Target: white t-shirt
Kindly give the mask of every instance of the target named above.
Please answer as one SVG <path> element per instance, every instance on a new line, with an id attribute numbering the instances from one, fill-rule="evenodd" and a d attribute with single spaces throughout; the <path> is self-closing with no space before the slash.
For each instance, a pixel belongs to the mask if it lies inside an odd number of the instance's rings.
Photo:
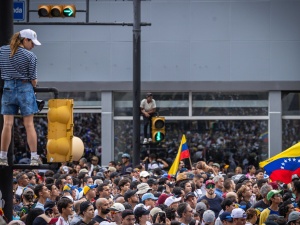
<path id="1" fill-rule="evenodd" d="M 140 107 L 142 108 L 147 112 L 154 108 L 156 108 L 156 104 L 154 99 L 151 99 L 153 100 L 149 103 L 148 104 L 147 99 L 143 99 L 141 102 Z"/>

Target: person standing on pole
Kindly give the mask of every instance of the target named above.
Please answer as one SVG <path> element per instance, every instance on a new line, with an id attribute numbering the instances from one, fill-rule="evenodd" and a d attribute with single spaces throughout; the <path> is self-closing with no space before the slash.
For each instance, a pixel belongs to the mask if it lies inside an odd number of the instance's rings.
<path id="1" fill-rule="evenodd" d="M 152 127 L 151 121 L 152 117 L 156 115 L 156 104 L 154 99 L 152 93 L 147 93 L 146 95 L 146 99 L 143 99 L 141 102 L 140 106 L 141 112 L 143 116 L 144 126 L 144 139 L 143 144 L 146 144 L 152 141 L 151 134 L 151 125 Z M 150 138 L 148 138 L 148 126 L 150 123 Z"/>
<path id="2" fill-rule="evenodd" d="M 4 81 L 1 108 L 1 113 L 3 116 L 3 128 L 1 136 L 0 165 L 4 166 L 8 166 L 7 155 L 8 150 L 11 140 L 12 127 L 14 122 L 14 115 L 18 114 L 19 109 L 22 116 L 23 116 L 23 122 L 26 130 L 27 140 L 31 153 L 31 161 L 30 165 L 35 166 L 39 165 L 41 163 L 37 154 L 37 136 L 33 121 L 33 115 L 38 112 L 38 108 L 33 87 L 36 87 L 37 83 L 37 57 L 31 50 L 36 45 L 42 45 L 37 39 L 36 33 L 32 30 L 28 29 L 24 29 L 19 32 L 15 33 L 12 37 L 9 45 L 2 46 L 0 49 L 0 65 L 1 77 Z"/>

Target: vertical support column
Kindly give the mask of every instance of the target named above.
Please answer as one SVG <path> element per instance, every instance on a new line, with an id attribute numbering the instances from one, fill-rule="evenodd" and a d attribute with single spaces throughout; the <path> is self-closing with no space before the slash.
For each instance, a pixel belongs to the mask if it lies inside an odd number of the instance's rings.
<path id="1" fill-rule="evenodd" d="M 101 94 L 102 111 L 101 116 L 101 140 L 102 150 L 101 165 L 107 165 L 110 161 L 114 160 L 114 131 L 113 110 L 113 93 L 110 91 L 102 91 Z"/>
<path id="2" fill-rule="evenodd" d="M 282 147 L 282 109 L 281 92 L 279 91 L 270 91 L 269 94 L 269 121 L 268 125 L 269 145 L 269 157 L 271 157 L 279 153 L 283 150 Z"/>

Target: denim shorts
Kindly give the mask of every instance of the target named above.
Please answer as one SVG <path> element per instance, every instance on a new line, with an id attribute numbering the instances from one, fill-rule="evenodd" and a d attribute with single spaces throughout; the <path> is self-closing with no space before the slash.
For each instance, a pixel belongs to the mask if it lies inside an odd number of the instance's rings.
<path id="1" fill-rule="evenodd" d="M 2 97 L 1 114 L 4 115 L 17 115 L 19 110 L 22 116 L 26 116 L 37 113 L 38 109 L 34 92 L 33 87 L 30 81 L 24 80 L 4 80 L 4 85 Z"/>

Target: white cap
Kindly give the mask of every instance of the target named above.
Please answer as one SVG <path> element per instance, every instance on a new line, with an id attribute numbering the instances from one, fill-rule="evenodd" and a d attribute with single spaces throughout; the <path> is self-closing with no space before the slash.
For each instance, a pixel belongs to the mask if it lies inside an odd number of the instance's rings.
<path id="1" fill-rule="evenodd" d="M 124 205 L 120 203 L 115 203 L 108 209 L 112 211 L 123 212 L 125 209 Z"/>
<path id="2" fill-rule="evenodd" d="M 180 202 L 181 198 L 182 197 L 177 198 L 173 196 L 171 196 L 167 198 L 166 199 L 164 203 L 165 205 L 169 207 L 171 204 L 175 203 Z"/>
<path id="3" fill-rule="evenodd" d="M 236 208 L 232 210 L 231 215 L 232 218 L 246 218 L 246 214 L 244 210 L 240 208 Z"/>
<path id="4" fill-rule="evenodd" d="M 147 171 L 143 171 L 140 173 L 140 177 L 149 177 L 150 175 Z"/>
<path id="5" fill-rule="evenodd" d="M 41 43 L 37 40 L 37 36 L 36 32 L 32 31 L 34 30 L 28 29 L 23 29 L 25 30 L 21 30 L 20 33 L 20 37 L 24 38 L 31 39 L 35 46 L 36 45 L 41 45 Z"/>

